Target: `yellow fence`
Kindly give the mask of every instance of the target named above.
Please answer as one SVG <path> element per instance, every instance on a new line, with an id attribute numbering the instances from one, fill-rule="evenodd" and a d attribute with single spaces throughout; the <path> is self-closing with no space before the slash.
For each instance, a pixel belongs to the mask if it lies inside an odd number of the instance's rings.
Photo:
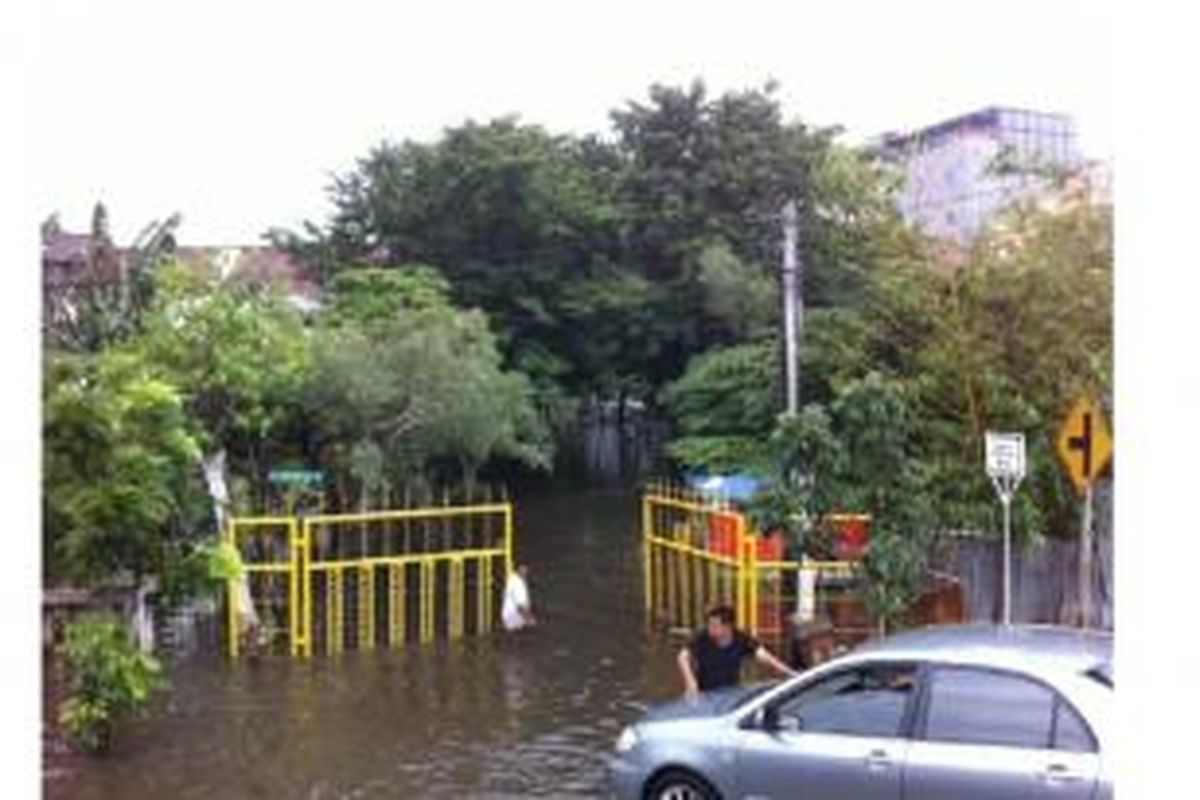
<path id="1" fill-rule="evenodd" d="M 808 572 L 813 585 L 853 587 L 855 576 L 852 561 L 787 560 L 780 546 L 753 531 L 746 516 L 722 498 L 663 484 L 650 484 L 642 496 L 642 517 L 645 606 L 648 617 L 673 629 L 690 631 L 702 625 L 707 609 L 719 603 L 733 606 L 740 626 L 758 636 L 784 636 L 787 619 L 797 610 L 803 573 Z M 815 614 L 823 614 L 831 592 L 829 588 L 816 594 Z"/>
<path id="2" fill-rule="evenodd" d="M 225 535 L 242 555 L 247 585 L 229 582 L 228 651 L 237 657 L 247 633 L 257 633 L 267 644 L 285 639 L 292 655 L 310 656 L 316 647 L 328 654 L 349 648 L 364 650 L 488 632 L 492 629 L 504 578 L 512 570 L 513 505 L 506 503 L 404 509 L 356 514 L 325 514 L 301 517 L 233 517 Z M 248 594 L 259 623 L 258 631 L 251 631 L 240 600 Z"/>

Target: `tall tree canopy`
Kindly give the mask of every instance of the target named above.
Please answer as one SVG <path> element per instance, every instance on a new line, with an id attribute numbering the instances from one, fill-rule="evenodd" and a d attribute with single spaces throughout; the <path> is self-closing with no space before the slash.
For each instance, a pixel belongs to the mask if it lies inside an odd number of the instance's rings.
<path id="1" fill-rule="evenodd" d="M 549 441 L 532 404 L 531 388 L 524 375 L 502 369 L 501 356 L 482 312 L 456 310 L 445 295 L 445 282 L 428 267 L 404 267 L 392 270 L 368 269 L 338 275 L 327 312 L 318 323 L 314 348 L 314 368 L 306 382 L 305 405 L 315 424 L 317 438 L 328 453 L 341 489 L 361 499 L 377 491 L 439 476 L 470 483 L 479 468 L 492 458 L 509 458 L 534 468 L 547 466 L 551 451 Z"/>
<path id="2" fill-rule="evenodd" d="M 310 228 L 309 252 L 342 265 L 373 264 L 390 268 L 413 261 L 435 265 L 447 279 L 458 304 L 482 309 L 491 317 L 508 363 L 529 374 L 543 399 L 558 392 L 605 397 L 636 396 L 653 404 L 662 386 L 681 375 L 691 357 L 709 348 L 766 332 L 774 305 L 780 207 L 789 198 L 800 201 L 811 259 L 807 276 L 811 305 L 835 302 L 872 257 L 864 233 L 882 207 L 859 162 L 833 145 L 834 132 L 784 120 L 773 86 L 710 97 L 698 81 L 687 88 L 652 86 L 648 98 L 613 111 L 613 140 L 555 135 L 512 118 L 456 126 L 433 143 L 382 143 L 336 180 L 330 193 L 336 210 L 325 229 Z"/>

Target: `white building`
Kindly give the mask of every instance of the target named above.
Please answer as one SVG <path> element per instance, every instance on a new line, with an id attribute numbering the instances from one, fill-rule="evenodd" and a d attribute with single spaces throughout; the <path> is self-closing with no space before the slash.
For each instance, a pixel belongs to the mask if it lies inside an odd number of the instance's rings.
<path id="1" fill-rule="evenodd" d="M 983 229 L 997 211 L 1017 201 L 1042 196 L 1055 185 L 1051 173 L 1078 170 L 1083 164 L 1077 145 L 1074 124 L 1068 115 L 992 107 L 958 117 L 909 133 L 889 133 L 881 137 L 879 148 L 883 155 L 902 169 L 905 181 L 898 200 L 902 216 L 933 236 L 965 244 Z"/>

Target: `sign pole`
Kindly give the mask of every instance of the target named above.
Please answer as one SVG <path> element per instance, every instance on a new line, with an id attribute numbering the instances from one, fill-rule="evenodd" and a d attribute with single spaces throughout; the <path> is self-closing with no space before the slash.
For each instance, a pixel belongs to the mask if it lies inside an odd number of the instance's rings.
<path id="1" fill-rule="evenodd" d="M 1093 496 L 1093 482 L 1088 480 L 1083 503 L 1080 543 L 1079 577 L 1081 626 L 1085 628 L 1090 627 L 1092 616 L 1091 590 L 1092 566 L 1092 518 Z"/>
<path id="2" fill-rule="evenodd" d="M 1004 565 L 1003 573 L 1004 577 L 1003 598 L 1003 622 L 1006 626 L 1011 625 L 1011 600 L 1012 596 L 1011 587 L 1011 503 L 1012 495 L 1011 491 L 1006 491 L 1002 497 L 1004 536 L 1003 551 Z"/>
<path id="3" fill-rule="evenodd" d="M 1002 505 L 1003 529 L 1002 624 L 1007 626 L 1012 624 L 1012 547 L 1011 504 L 1015 493 L 1026 473 L 1026 449 L 1024 433 L 1003 433 L 988 431 L 985 436 L 985 467 Z"/>

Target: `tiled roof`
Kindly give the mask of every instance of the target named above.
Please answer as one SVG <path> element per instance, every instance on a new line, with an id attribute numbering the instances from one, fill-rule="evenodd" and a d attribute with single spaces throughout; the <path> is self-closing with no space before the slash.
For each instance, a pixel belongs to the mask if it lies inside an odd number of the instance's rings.
<path id="1" fill-rule="evenodd" d="M 59 263 L 82 262 L 87 260 L 91 235 L 60 232 L 51 235 L 43 244 L 42 252 L 44 261 Z"/>

